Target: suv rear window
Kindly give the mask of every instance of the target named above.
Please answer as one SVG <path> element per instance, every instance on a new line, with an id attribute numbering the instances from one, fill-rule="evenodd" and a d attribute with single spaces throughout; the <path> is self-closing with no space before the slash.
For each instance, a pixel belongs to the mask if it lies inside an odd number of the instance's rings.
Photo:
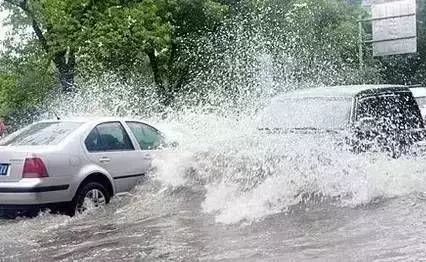
<path id="1" fill-rule="evenodd" d="M 422 120 L 418 106 L 415 100 L 411 95 L 411 93 L 395 93 L 393 94 L 387 94 L 363 98 L 358 103 L 356 115 L 358 120 L 365 117 L 369 117 L 378 120 L 378 123 L 386 122 L 389 128 L 403 130 L 414 128 L 422 128 L 423 126 Z"/>
<path id="2" fill-rule="evenodd" d="M 41 122 L 33 124 L 14 133 L 6 137 L 0 141 L 0 145 L 7 146 L 36 145 L 54 145 L 59 143 L 80 126 L 83 124 L 81 122 L 61 121 L 56 122 Z"/>

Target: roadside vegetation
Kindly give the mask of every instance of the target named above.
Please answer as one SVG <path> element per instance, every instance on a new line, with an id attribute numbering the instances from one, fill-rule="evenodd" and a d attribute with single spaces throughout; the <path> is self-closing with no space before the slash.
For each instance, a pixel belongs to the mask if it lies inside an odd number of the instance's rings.
<path id="1" fill-rule="evenodd" d="M 371 83 L 426 84 L 426 11 L 424 0 L 419 1 L 419 54 L 372 59 L 370 45 L 364 44 L 364 66 L 360 69 L 358 61 L 358 18 L 369 16 L 356 1 L 332 0 L 157 0 L 3 0 L 0 9 L 9 12 L 9 19 L 5 22 L 13 28 L 13 33 L 5 43 L 0 55 L 0 116 L 9 119 L 29 118 L 39 112 L 48 99 L 66 93 L 75 93 L 91 86 L 86 83 L 104 79 L 106 75 L 113 76 L 115 82 L 138 87 L 135 94 L 143 96 L 151 92 L 163 106 L 173 106 L 181 97 L 191 97 L 192 103 L 209 102 L 209 93 L 214 92 L 222 94 L 223 99 L 244 103 L 244 96 L 240 93 L 265 93 L 256 90 L 268 88 L 277 91 L 285 84 L 344 84 Z M 369 28 L 365 24 L 363 31 L 368 36 Z"/>

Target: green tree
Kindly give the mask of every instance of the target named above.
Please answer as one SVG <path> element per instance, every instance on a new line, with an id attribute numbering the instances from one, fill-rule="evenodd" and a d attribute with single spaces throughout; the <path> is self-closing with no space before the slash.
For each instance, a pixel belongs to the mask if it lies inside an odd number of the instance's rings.
<path id="1" fill-rule="evenodd" d="M 30 42 L 18 50 L 14 49 L 8 52 L 4 52 L 0 57 L 0 116 L 6 118 L 10 124 L 15 126 L 24 123 L 32 121 L 34 116 L 38 113 L 46 98 L 49 97 L 58 85 L 56 73 L 51 63 L 50 59 L 47 59 L 42 50 L 39 50 L 38 45 Z M 16 52 L 20 52 L 18 56 Z"/>
<path id="2" fill-rule="evenodd" d="M 178 60 L 183 61 L 177 56 L 182 55 L 182 38 L 192 35 L 198 35 L 201 31 L 214 29 L 226 15 L 228 7 L 212 0 L 106 0 L 102 1 L 86 0 L 6 0 L 6 8 L 19 7 L 13 10 L 16 16 L 21 15 L 22 11 L 31 25 L 40 45 L 48 56 L 52 59 L 58 71 L 59 79 L 65 92 L 72 89 L 76 72 L 82 76 L 102 74 L 106 72 L 111 72 L 125 78 L 149 71 L 158 87 L 158 93 L 165 97 L 165 103 L 170 102 L 172 91 L 179 88 L 186 74 L 181 65 L 176 69 L 175 65 Z"/>
<path id="3" fill-rule="evenodd" d="M 338 0 L 302 0 L 284 1 L 272 0 L 266 10 L 266 17 L 268 28 L 274 28 L 270 31 L 266 32 L 274 42 L 280 42 L 280 49 L 291 55 L 297 69 L 294 77 L 299 80 L 321 78 L 324 83 L 335 84 L 342 80 L 348 83 L 352 82 L 349 78 L 345 80 L 338 77 L 339 72 L 346 70 L 352 74 L 356 75 L 355 71 L 358 66 L 358 25 L 357 21 L 360 14 L 364 12 L 360 7 L 349 5 L 346 1 Z M 274 51 L 274 46 L 270 46 L 270 50 Z M 334 77 L 337 82 L 332 82 Z"/>
<path id="4" fill-rule="evenodd" d="M 21 17 L 21 19 L 15 19 L 15 21 L 25 21 L 32 27 L 33 31 L 37 38 L 40 46 L 43 50 L 50 58 L 54 63 L 58 72 L 58 77 L 64 91 L 71 91 L 73 87 L 74 83 L 75 59 L 74 51 L 65 46 L 59 49 L 48 35 L 54 33 L 56 29 L 46 18 L 45 13 L 46 9 L 42 8 L 44 4 L 43 1 L 17 0 L 4 0 L 4 6 L 14 12 L 16 17 Z M 19 23 L 17 27 L 22 26 Z"/>
<path id="5" fill-rule="evenodd" d="M 380 77 L 374 61 L 368 59 L 366 72 L 372 72 L 368 74 L 359 71 L 358 56 L 358 17 L 365 11 L 358 6 L 348 4 L 342 0 L 267 0 L 263 1 L 245 1 L 233 5 L 232 16 L 218 32 L 201 42 L 200 53 L 203 59 L 199 64 L 199 73 L 193 87 L 210 85 L 212 89 L 223 89 L 232 96 L 241 92 L 243 97 L 248 90 L 282 89 L 287 83 L 338 84 L 350 84 L 379 81 Z M 269 81 L 272 87 L 265 87 L 265 81 Z"/>

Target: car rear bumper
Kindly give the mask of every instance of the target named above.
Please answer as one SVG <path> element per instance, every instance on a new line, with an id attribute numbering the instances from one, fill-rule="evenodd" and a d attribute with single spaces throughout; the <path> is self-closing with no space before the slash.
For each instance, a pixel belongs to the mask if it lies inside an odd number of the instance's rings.
<path id="1" fill-rule="evenodd" d="M 64 182 L 62 181 L 35 179 L 22 179 L 21 181 L 12 183 L 8 182 L 0 183 L 0 206 L 19 205 L 41 205 L 53 203 L 65 202 L 69 202 L 72 198 L 70 190 L 70 185 L 65 183 L 54 183 L 57 182 Z"/>
<path id="2" fill-rule="evenodd" d="M 69 201 L 67 194 L 62 191 L 68 191 L 66 190 L 35 192 L 32 190 L 41 190 L 38 188 L 30 188 L 26 189 L 18 188 L 7 188 L 8 192 L 4 192 L 0 193 L 0 205 L 32 205 L 53 203 L 60 202 Z M 0 188 L 0 192 L 1 190 L 4 188 Z"/>
<path id="3" fill-rule="evenodd" d="M 0 187 L 0 194 L 3 193 L 40 193 L 58 191 L 67 190 L 69 187 L 69 185 L 56 185 L 54 186 L 47 186 L 27 187 Z"/>

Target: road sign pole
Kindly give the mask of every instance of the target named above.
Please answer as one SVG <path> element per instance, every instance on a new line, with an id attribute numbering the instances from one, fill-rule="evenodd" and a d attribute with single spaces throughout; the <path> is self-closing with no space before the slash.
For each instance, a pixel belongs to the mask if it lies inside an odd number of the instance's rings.
<path id="1" fill-rule="evenodd" d="M 359 51 L 358 55 L 359 61 L 359 70 L 362 71 L 364 66 L 363 65 L 364 61 L 363 60 L 363 42 L 362 25 L 362 17 L 360 14 L 358 23 L 359 29 Z"/>

